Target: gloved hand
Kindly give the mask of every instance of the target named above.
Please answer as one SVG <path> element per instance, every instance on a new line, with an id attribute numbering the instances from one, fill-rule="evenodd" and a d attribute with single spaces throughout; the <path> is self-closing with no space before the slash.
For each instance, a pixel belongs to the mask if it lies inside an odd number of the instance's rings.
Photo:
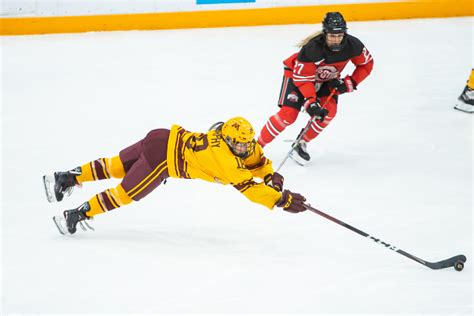
<path id="1" fill-rule="evenodd" d="M 339 95 L 346 93 L 352 92 L 356 89 L 357 85 L 354 81 L 351 76 L 347 75 L 344 79 L 334 79 L 328 82 L 328 85 L 330 89 L 335 89 L 337 90 Z"/>
<path id="2" fill-rule="evenodd" d="M 321 107 L 319 103 L 316 99 L 312 97 L 308 97 L 305 102 L 304 107 L 307 113 L 311 116 L 316 116 L 320 118 L 320 121 L 324 121 L 324 119 L 328 113 L 328 110 Z"/>
<path id="3" fill-rule="evenodd" d="M 268 186 L 270 186 L 276 190 L 276 191 L 281 192 L 283 187 L 284 179 L 284 177 L 280 174 L 276 172 L 272 174 L 267 174 L 264 178 L 264 183 Z"/>
<path id="4" fill-rule="evenodd" d="M 306 200 L 303 196 L 297 193 L 290 192 L 289 190 L 284 190 L 282 194 L 282 196 L 275 206 L 280 207 L 281 207 L 286 211 L 293 213 L 297 213 L 302 212 L 306 210 L 306 205 L 305 207 L 304 203 Z"/>

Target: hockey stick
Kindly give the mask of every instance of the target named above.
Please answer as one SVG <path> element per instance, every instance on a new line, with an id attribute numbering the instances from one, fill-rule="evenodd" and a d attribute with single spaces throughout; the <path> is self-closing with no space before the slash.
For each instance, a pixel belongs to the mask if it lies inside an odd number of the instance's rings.
<path id="1" fill-rule="evenodd" d="M 316 120 L 321 118 L 318 116 L 314 116 L 309 120 L 307 124 L 300 132 L 298 136 L 293 142 L 291 145 L 291 148 L 284 159 L 276 170 L 275 172 L 278 172 L 290 156 L 299 142 L 304 136 L 310 127 Z M 333 89 L 329 95 L 327 101 L 320 108 L 324 108 L 333 96 L 337 90 Z"/>
<path id="2" fill-rule="evenodd" d="M 443 260 L 436 262 L 429 262 L 421 259 L 392 245 L 370 235 L 352 226 L 329 215 L 315 208 L 308 204 L 305 204 L 305 207 L 309 210 L 346 228 L 381 245 L 388 249 L 392 250 L 398 253 L 423 265 L 435 270 L 442 269 L 450 267 L 454 267 L 458 271 L 462 270 L 467 259 L 464 255 L 459 255 Z"/>

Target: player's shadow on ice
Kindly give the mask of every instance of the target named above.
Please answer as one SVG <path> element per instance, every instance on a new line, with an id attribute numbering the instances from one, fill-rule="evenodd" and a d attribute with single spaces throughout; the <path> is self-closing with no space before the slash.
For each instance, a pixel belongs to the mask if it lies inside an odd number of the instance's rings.
<path id="1" fill-rule="evenodd" d="M 111 228 L 106 231 L 100 232 L 78 232 L 73 238 L 93 243 L 94 247 L 109 247 L 116 244 L 129 249 L 134 248 L 150 248 L 156 250 L 173 252 L 180 251 L 195 251 L 199 253 L 205 252 L 219 254 L 231 254 L 233 253 L 266 255 L 273 256 L 288 255 L 288 249 L 280 245 L 278 241 L 250 232 L 239 230 L 219 229 L 215 229 L 195 227 L 191 228 L 185 226 L 174 228 L 167 227 L 141 228 L 122 228 L 115 230 Z"/>

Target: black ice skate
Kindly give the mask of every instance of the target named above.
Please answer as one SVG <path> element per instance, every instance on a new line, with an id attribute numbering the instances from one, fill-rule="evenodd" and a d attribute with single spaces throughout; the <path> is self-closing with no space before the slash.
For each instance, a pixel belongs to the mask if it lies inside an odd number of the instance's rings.
<path id="1" fill-rule="evenodd" d="M 77 229 L 77 225 L 78 223 L 83 231 L 94 230 L 86 221 L 92 219 L 92 217 L 87 217 L 86 212 L 90 210 L 90 206 L 88 202 L 87 202 L 75 209 L 69 210 L 64 211 L 62 215 L 56 216 L 53 217 L 53 220 L 60 233 L 64 235 L 69 233 L 70 234 L 74 234 Z"/>
<path id="2" fill-rule="evenodd" d="M 64 172 L 55 172 L 53 176 L 43 176 L 43 181 L 47 198 L 49 202 L 58 202 L 62 201 L 65 195 L 69 197 L 72 193 L 74 187 L 79 185 L 76 179 L 76 176 L 82 173 L 81 167 L 78 167 L 72 170 Z"/>
<path id="3" fill-rule="evenodd" d="M 458 100 L 454 108 L 461 111 L 468 113 L 474 113 L 474 90 L 472 89 L 468 86 L 466 86 L 462 93 L 458 98 Z"/>
<path id="4" fill-rule="evenodd" d="M 306 142 L 302 141 L 299 142 L 299 143 L 295 145 L 294 149 L 291 153 L 290 157 L 296 162 L 300 165 L 303 166 L 309 162 L 311 158 L 307 150 L 307 146 Z"/>

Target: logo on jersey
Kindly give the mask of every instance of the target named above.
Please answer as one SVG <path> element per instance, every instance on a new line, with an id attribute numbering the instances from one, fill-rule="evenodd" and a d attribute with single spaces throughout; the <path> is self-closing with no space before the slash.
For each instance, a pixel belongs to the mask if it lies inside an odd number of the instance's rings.
<path id="1" fill-rule="evenodd" d="M 319 81 L 327 81 L 338 77 L 339 76 L 339 72 L 336 67 L 328 65 L 324 66 L 322 66 L 318 68 L 317 67 L 316 76 L 316 80 Z"/>
<path id="2" fill-rule="evenodd" d="M 298 98 L 299 100 L 297 93 L 293 91 L 294 92 L 289 93 L 287 97 L 287 99 L 291 102 L 298 102 Z"/>

